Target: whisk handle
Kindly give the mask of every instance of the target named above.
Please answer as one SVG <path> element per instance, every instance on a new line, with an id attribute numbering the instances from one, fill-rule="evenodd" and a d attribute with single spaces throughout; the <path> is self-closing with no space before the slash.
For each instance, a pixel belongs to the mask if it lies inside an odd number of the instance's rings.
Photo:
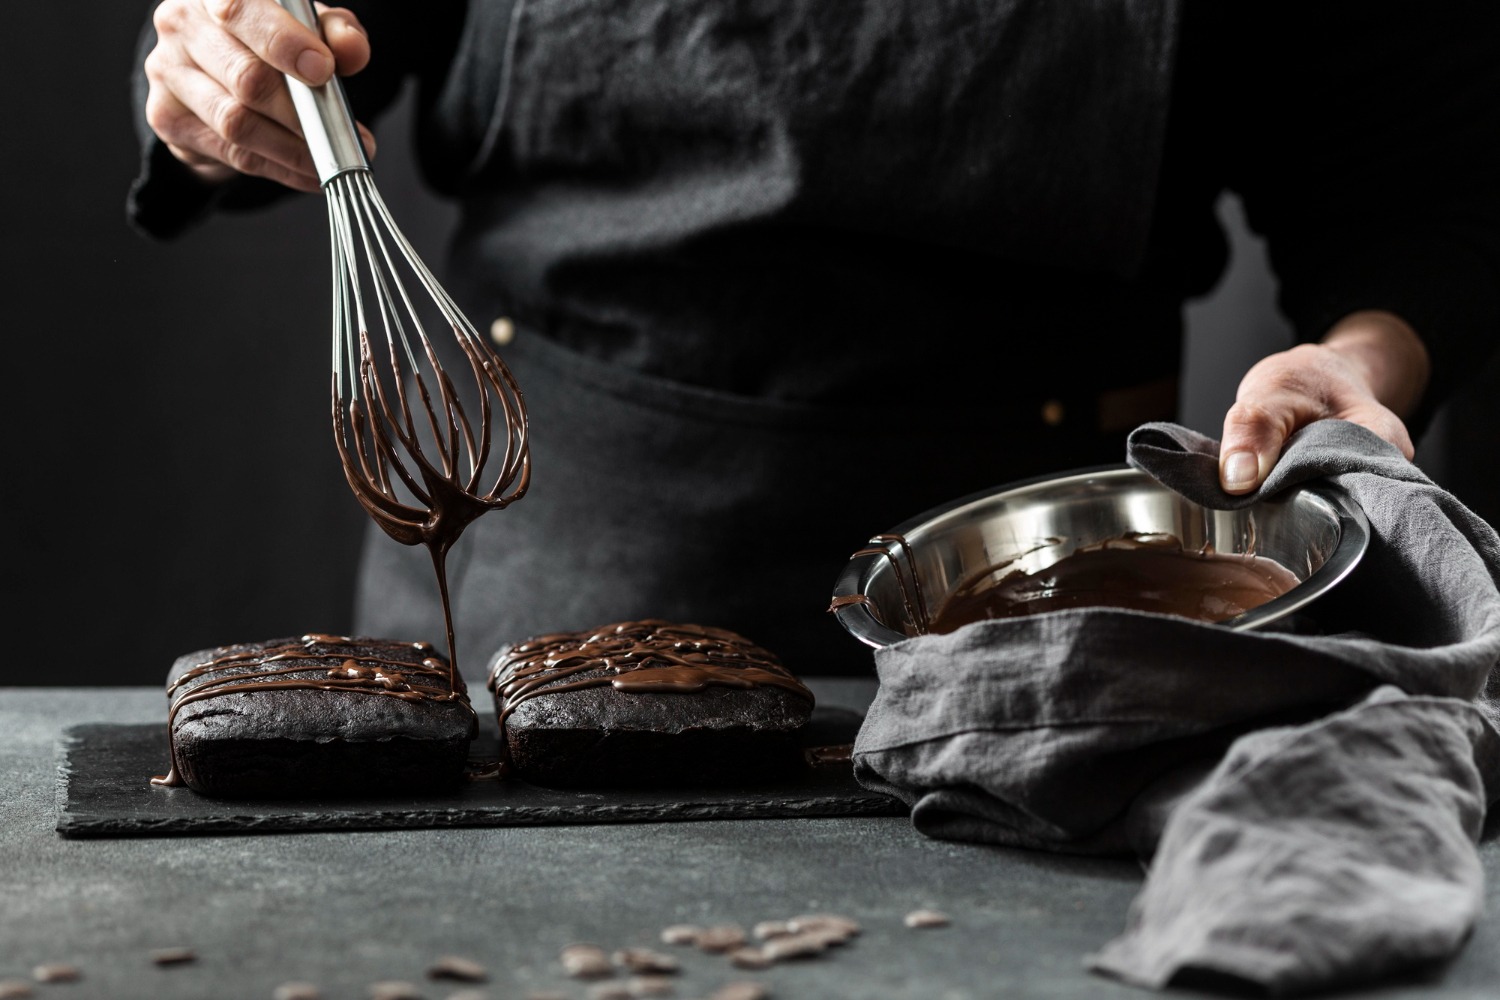
<path id="1" fill-rule="evenodd" d="M 288 75 L 287 81 L 296 111 L 321 183 L 326 186 L 335 176 L 354 170 L 365 170 L 369 168 L 346 94 L 338 77 L 333 75 L 324 85 L 312 88 Z M 311 0 L 277 0 L 280 5 L 305 25 L 315 31 L 321 31 Z"/>

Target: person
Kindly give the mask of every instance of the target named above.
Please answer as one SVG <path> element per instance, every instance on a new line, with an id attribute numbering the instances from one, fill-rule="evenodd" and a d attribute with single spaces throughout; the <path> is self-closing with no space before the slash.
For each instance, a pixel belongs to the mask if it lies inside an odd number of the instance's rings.
<path id="1" fill-rule="evenodd" d="M 145 35 L 138 91 L 146 165 L 132 192 L 131 218 L 154 236 L 174 236 L 212 209 L 241 210 L 318 186 L 281 73 L 317 85 L 340 73 L 361 121 L 375 120 L 409 77 L 419 81 L 419 154 L 428 181 L 461 205 L 444 282 L 481 327 L 493 317 L 530 405 L 535 476 L 529 497 L 472 528 L 453 565 L 460 646 L 483 653 L 530 634 L 633 617 L 666 617 L 737 628 L 810 673 L 868 669 L 868 661 L 823 613 L 834 576 L 861 541 L 934 504 L 1011 479 L 1120 460 L 1129 428 L 1174 414 L 1184 300 L 1213 286 L 1228 254 L 1213 211 L 1221 191 L 1236 190 L 1267 244 L 1299 342 L 1248 370 L 1222 426 L 1221 481 L 1232 494 L 1256 488 L 1295 429 L 1327 416 L 1359 422 L 1411 457 L 1414 431 L 1490 349 L 1500 317 L 1500 25 L 1493 4 L 1453 3 L 1373 14 L 1366 5 L 1127 0 L 1115 5 L 683 0 L 500 0 L 320 8 L 321 39 L 270 0 L 165 0 Z M 372 533 L 362 567 L 357 628 L 383 634 L 436 634 L 440 620 L 425 558 Z"/>

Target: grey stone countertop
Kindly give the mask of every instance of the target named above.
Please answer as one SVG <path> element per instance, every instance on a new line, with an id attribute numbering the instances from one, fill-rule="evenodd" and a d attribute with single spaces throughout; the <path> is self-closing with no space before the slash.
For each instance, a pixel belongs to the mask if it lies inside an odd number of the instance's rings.
<path id="1" fill-rule="evenodd" d="M 470 986 L 426 981 L 425 970 L 439 955 L 456 954 L 485 964 L 491 981 L 479 989 L 497 1000 L 547 990 L 585 1000 L 590 986 L 563 977 L 557 952 L 569 943 L 657 947 L 683 961 L 675 997 L 705 996 L 728 980 L 759 979 L 775 998 L 1103 998 L 1147 995 L 1086 973 L 1081 959 L 1118 932 L 1142 877 L 1138 865 L 927 840 L 900 818 L 763 820 L 534 828 L 490 828 L 69 841 L 54 833 L 56 742 L 64 727 L 83 722 L 143 723 L 165 718 L 164 696 L 151 688 L 0 689 L 0 979 L 27 978 L 37 963 L 64 962 L 79 967 L 80 982 L 35 986 L 40 998 L 267 998 L 286 980 L 314 982 L 324 998 L 365 998 L 373 981 L 404 980 L 420 984 L 424 997 L 440 1000 Z M 864 934 L 847 947 L 756 973 L 734 970 L 723 958 L 658 944 L 659 930 L 670 924 L 754 923 L 812 911 L 840 913 L 862 922 Z M 1500 980 L 1500 923 L 1491 915 L 1452 965 L 1425 978 L 1339 996 L 1493 998 Z M 824 703 L 862 707 L 874 685 L 856 680 L 814 684 Z M 941 909 L 953 919 L 945 929 L 907 930 L 901 918 L 920 906 Z M 174 946 L 191 947 L 198 959 L 190 964 L 157 968 L 148 952 Z M 1500 844 L 1483 847 L 1491 914 L 1496 912 Z"/>

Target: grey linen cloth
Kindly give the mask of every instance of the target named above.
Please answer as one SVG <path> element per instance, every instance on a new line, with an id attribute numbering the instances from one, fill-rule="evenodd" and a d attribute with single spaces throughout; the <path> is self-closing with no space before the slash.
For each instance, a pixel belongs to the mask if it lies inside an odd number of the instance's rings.
<path id="1" fill-rule="evenodd" d="M 1490 673 L 1500 654 L 1500 541 L 1493 530 L 1371 432 L 1345 421 L 1316 422 L 1293 436 L 1268 481 L 1256 495 L 1232 498 L 1217 487 L 1217 442 L 1172 424 L 1147 424 L 1130 435 L 1130 463 L 1204 506 L 1235 509 L 1310 480 L 1326 479 L 1345 489 L 1366 511 L 1372 530 L 1371 546 L 1356 572 L 1315 607 L 1316 627 L 1242 633 L 1174 617 L 1111 609 L 1086 609 L 975 623 L 951 634 L 917 637 L 874 653 L 881 688 L 856 741 L 854 763 L 860 782 L 908 802 L 916 829 L 930 836 L 1091 854 L 1133 852 L 1153 860 L 1122 934 L 1088 961 L 1099 972 L 1154 989 L 1191 977 L 1253 984 L 1271 994 L 1303 993 L 1447 959 L 1461 946 L 1482 908 L 1482 874 L 1476 848 L 1488 803 L 1500 795 L 1500 750 Z"/>

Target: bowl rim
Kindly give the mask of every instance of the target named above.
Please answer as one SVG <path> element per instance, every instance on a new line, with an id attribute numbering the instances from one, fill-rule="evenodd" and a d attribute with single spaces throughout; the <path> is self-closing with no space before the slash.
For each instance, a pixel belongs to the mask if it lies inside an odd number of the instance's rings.
<path id="1" fill-rule="evenodd" d="M 1212 626 L 1239 631 L 1254 629 L 1297 612 L 1351 574 L 1369 548 L 1370 526 L 1363 509 L 1340 487 L 1327 481 L 1296 485 L 1278 493 L 1274 499 L 1289 498 L 1299 493 L 1312 494 L 1330 506 L 1337 516 L 1340 534 L 1338 544 L 1322 565 L 1296 587 L 1273 600 Z M 1124 463 L 1079 468 L 1060 473 L 1032 477 L 977 491 L 926 510 L 883 533 L 903 536 L 966 505 L 1045 484 L 1064 484 L 1071 480 L 1129 473 L 1161 485 L 1145 472 Z M 879 649 L 913 637 L 881 625 L 865 603 L 855 602 L 833 607 L 832 612 L 840 625 L 861 643 Z M 833 601 L 862 594 L 869 575 L 886 560 L 877 553 L 851 557 L 837 579 L 833 592 Z"/>

